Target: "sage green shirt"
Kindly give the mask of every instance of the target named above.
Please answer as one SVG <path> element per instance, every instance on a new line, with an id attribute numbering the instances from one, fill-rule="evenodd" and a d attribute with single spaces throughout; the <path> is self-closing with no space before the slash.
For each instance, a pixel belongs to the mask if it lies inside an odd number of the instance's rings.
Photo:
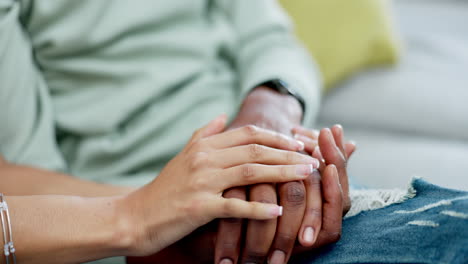
<path id="1" fill-rule="evenodd" d="M 248 91 L 265 80 L 282 78 L 306 100 L 305 120 L 311 121 L 318 107 L 319 85 L 317 74 L 308 57 L 292 36 L 290 22 L 275 0 L 0 0 L 0 152 L 8 161 L 65 172 L 86 179 L 117 184 L 139 185 L 149 182 L 158 172 L 185 144 L 194 130 L 224 111 L 232 118 Z M 123 259 L 110 259 L 100 263 L 123 263 Z"/>
<path id="2" fill-rule="evenodd" d="M 11 162 L 31 165 L 64 172 L 87 179 L 118 184 L 140 185 L 150 181 L 158 172 L 186 143 L 193 131 L 224 111 L 232 118 L 248 91 L 265 80 L 282 78 L 306 100 L 305 120 L 312 120 L 318 106 L 319 84 L 316 71 L 308 56 L 292 36 L 290 21 L 276 1 L 266 0 L 0 0 L 0 153 Z"/>

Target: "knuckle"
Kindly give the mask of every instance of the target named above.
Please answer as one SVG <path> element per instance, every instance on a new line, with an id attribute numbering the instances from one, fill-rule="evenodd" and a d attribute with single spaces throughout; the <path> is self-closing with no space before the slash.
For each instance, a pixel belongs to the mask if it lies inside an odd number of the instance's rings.
<path id="1" fill-rule="evenodd" d="M 303 205 L 305 202 L 305 196 L 306 196 L 305 192 L 305 188 L 303 184 L 299 182 L 290 182 L 285 185 L 286 198 L 286 202 L 292 205 L 297 205 L 295 206 Z"/>
<path id="2" fill-rule="evenodd" d="M 328 203 L 334 206 L 343 207 L 344 204 L 343 203 L 342 194 L 340 190 L 329 190 L 329 195 L 327 195 L 326 199 Z"/>
<path id="3" fill-rule="evenodd" d="M 320 219 L 321 221 L 322 215 L 322 210 L 318 208 L 307 208 L 306 210 L 306 214 L 310 216 L 315 219 Z"/>
<path id="4" fill-rule="evenodd" d="M 227 254 L 225 253 L 235 254 L 239 245 L 237 242 L 231 241 L 223 241 L 220 243 L 222 250 L 223 248 L 224 253 Z"/>
<path id="5" fill-rule="evenodd" d="M 321 181 L 319 180 L 321 179 L 316 180 L 312 178 L 314 177 L 311 177 L 307 178 L 311 180 L 308 180 L 307 184 L 310 186 L 308 187 L 314 190 L 320 190 L 322 185 Z M 310 179 L 311 178 L 313 179 Z"/>
<path id="6" fill-rule="evenodd" d="M 235 208 L 235 205 L 233 200 L 227 199 L 224 203 L 223 208 L 222 206 L 222 211 L 221 213 L 223 217 L 227 217 L 231 215 Z"/>
<path id="7" fill-rule="evenodd" d="M 275 190 L 273 186 L 268 184 L 258 184 L 260 185 L 256 185 L 251 188 L 250 193 L 251 200 L 256 202 L 263 203 L 277 204 L 277 195 Z"/>
<path id="8" fill-rule="evenodd" d="M 291 145 L 289 140 L 282 134 L 275 132 L 275 136 L 274 136 L 277 143 L 278 141 L 278 144 L 284 148 L 289 148 L 290 146 Z"/>
<path id="9" fill-rule="evenodd" d="M 191 189 L 194 190 L 200 191 L 201 190 L 205 190 L 209 189 L 209 183 L 206 179 L 205 177 L 197 177 L 192 180 Z"/>
<path id="10" fill-rule="evenodd" d="M 255 200 L 256 202 L 263 203 L 272 204 L 276 204 L 276 203 L 275 199 L 271 198 L 264 196 L 266 197 L 261 197 Z"/>
<path id="11" fill-rule="evenodd" d="M 281 178 L 283 179 L 287 179 L 289 174 L 288 167 L 284 166 L 280 166 L 282 167 L 279 167 L 279 173 Z"/>
<path id="12" fill-rule="evenodd" d="M 201 152 L 203 149 L 203 145 L 204 145 L 202 140 L 197 140 L 193 142 L 192 142 L 189 148 L 189 151 L 193 153 L 193 152 L 197 153 L 195 152 Z"/>
<path id="13" fill-rule="evenodd" d="M 291 164 L 295 163 L 295 162 L 297 159 L 297 154 L 294 152 L 290 151 L 286 151 L 285 154 L 285 162 L 286 160 L 287 164 Z"/>
<path id="14" fill-rule="evenodd" d="M 207 153 L 202 152 L 196 152 L 189 157 L 189 163 L 188 161 L 189 169 L 192 170 L 198 170 L 207 166 L 209 162 Z"/>
<path id="15" fill-rule="evenodd" d="M 259 128 L 257 126 L 253 125 L 247 125 L 243 127 L 243 130 L 245 134 L 249 137 L 255 137 L 259 132 Z"/>
<path id="16" fill-rule="evenodd" d="M 263 147 L 261 145 L 255 144 L 250 144 L 248 147 L 248 149 L 249 155 L 252 160 L 258 160 L 262 157 L 263 153 Z"/>
<path id="17" fill-rule="evenodd" d="M 242 165 L 241 170 L 241 174 L 244 180 L 249 183 L 255 178 L 255 170 L 253 165 L 251 164 L 244 164 L 246 165 Z"/>
<path id="18" fill-rule="evenodd" d="M 275 246 L 276 244 L 277 248 L 285 250 L 291 248 L 291 245 L 293 245 L 296 239 L 296 235 L 292 234 L 293 233 L 278 232 L 276 239 Z"/>

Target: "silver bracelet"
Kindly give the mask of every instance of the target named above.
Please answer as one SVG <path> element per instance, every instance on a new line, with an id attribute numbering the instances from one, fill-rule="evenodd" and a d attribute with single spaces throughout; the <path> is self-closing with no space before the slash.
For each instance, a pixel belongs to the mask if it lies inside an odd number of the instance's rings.
<path id="1" fill-rule="evenodd" d="M 15 252 L 16 252 L 13 241 L 13 237 L 12 233 L 11 222 L 7 203 L 2 193 L 0 193 L 0 214 L 2 226 L 3 233 L 4 247 L 4 253 L 6 261 L 6 264 L 8 264 L 11 262 L 8 260 L 12 259 L 12 264 L 16 264 L 16 256 Z"/>

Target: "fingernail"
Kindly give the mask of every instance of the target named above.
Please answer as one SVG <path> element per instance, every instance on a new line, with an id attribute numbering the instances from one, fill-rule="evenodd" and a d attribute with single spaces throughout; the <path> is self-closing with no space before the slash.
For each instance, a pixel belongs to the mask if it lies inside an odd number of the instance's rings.
<path id="1" fill-rule="evenodd" d="M 294 147 L 297 151 L 301 151 L 304 150 L 305 146 L 303 142 L 299 140 L 298 139 L 300 135 L 296 134 L 293 135 L 293 136 L 295 140 L 293 140 L 293 146 L 294 144 L 293 149 Z"/>
<path id="2" fill-rule="evenodd" d="M 298 151 L 300 151 L 304 150 L 305 146 L 303 142 L 298 140 L 296 140 L 296 142 L 298 145 Z"/>
<path id="3" fill-rule="evenodd" d="M 314 233 L 314 229 L 311 227 L 306 227 L 303 234 L 303 240 L 308 243 L 313 243 Z"/>
<path id="4" fill-rule="evenodd" d="M 313 131 L 312 129 L 313 134 L 317 137 L 318 137 L 320 132 L 319 131 L 314 129 Z"/>
<path id="5" fill-rule="evenodd" d="M 307 165 L 296 165 L 296 174 L 299 175 L 303 176 L 305 177 L 310 175 L 313 171 L 314 170 L 313 165 L 309 164 Z"/>
<path id="6" fill-rule="evenodd" d="M 297 134 L 294 136 L 299 142 L 303 143 L 311 141 L 311 139 L 305 136 L 304 136 Z"/>
<path id="7" fill-rule="evenodd" d="M 232 260 L 230 259 L 224 258 L 226 259 L 222 259 L 219 263 L 220 264 L 233 264 Z"/>
<path id="8" fill-rule="evenodd" d="M 283 251 L 279 250 L 275 250 L 272 255 L 270 259 L 270 260 L 269 264 L 284 264 L 286 255 L 285 254 Z"/>
<path id="9" fill-rule="evenodd" d="M 303 163 L 307 164 L 311 164 L 314 165 L 316 161 L 316 159 L 310 156 L 306 155 L 302 155 L 303 159 Z"/>
<path id="10" fill-rule="evenodd" d="M 314 159 L 312 164 L 313 168 L 319 168 L 320 166 L 320 162 L 316 159 Z"/>
<path id="11" fill-rule="evenodd" d="M 308 156 L 305 159 L 306 163 L 311 164 L 313 168 L 319 168 L 320 166 L 320 162 L 315 158 Z"/>
<path id="12" fill-rule="evenodd" d="M 281 216 L 283 212 L 283 207 L 281 206 L 275 205 L 271 205 L 271 209 L 270 207 L 269 211 L 271 215 L 276 217 L 277 216 Z"/>

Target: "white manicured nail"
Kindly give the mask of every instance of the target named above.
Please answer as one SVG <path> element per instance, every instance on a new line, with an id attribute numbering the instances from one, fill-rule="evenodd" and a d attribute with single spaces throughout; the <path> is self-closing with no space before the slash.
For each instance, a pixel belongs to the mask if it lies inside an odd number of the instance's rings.
<path id="1" fill-rule="evenodd" d="M 301 151 L 305 149 L 305 146 L 303 142 L 298 140 L 296 142 L 298 143 L 299 147 L 298 151 Z"/>
<path id="2" fill-rule="evenodd" d="M 311 227 L 306 227 L 304 230 L 303 234 L 303 238 L 305 242 L 310 243 L 314 242 L 313 241 L 314 235 L 314 229 Z"/>
<path id="3" fill-rule="evenodd" d="M 219 264 L 233 264 L 232 260 L 230 259 L 224 258 L 226 259 L 222 259 Z"/>
<path id="4" fill-rule="evenodd" d="M 314 168 L 312 164 L 308 164 L 306 165 L 296 165 L 296 174 L 304 177 L 304 178 L 308 176 L 313 172 Z"/>
<path id="5" fill-rule="evenodd" d="M 270 215 L 275 216 L 273 217 L 281 216 L 283 212 L 283 207 L 281 206 L 275 205 L 271 205 L 271 208 L 269 209 Z"/>
<path id="6" fill-rule="evenodd" d="M 280 250 L 275 250 L 272 255 L 270 259 L 269 264 L 284 264 L 286 256 L 284 252 Z"/>

